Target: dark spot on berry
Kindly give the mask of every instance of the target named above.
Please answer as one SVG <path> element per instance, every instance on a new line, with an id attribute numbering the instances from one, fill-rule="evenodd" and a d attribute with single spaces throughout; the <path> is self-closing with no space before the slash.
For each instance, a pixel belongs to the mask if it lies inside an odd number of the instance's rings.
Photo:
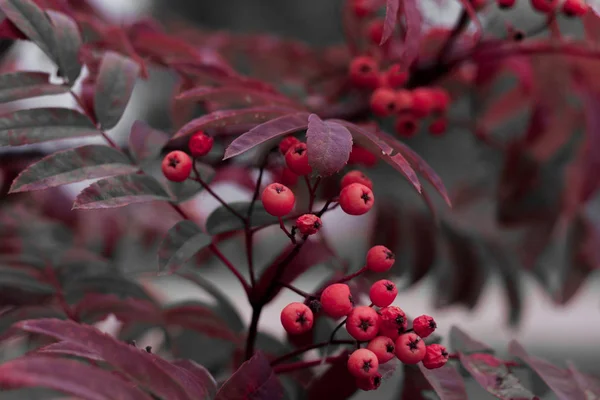
<path id="1" fill-rule="evenodd" d="M 152 353 L 152 346 L 146 346 L 145 349 L 147 353 Z"/>
<path id="2" fill-rule="evenodd" d="M 174 156 L 173 156 L 169 158 L 169 167 L 176 168 L 177 166 L 180 162 L 178 158 Z"/>
<path id="3" fill-rule="evenodd" d="M 436 323 L 432 318 L 429 322 L 429 328 L 431 329 L 435 329 L 437 328 L 437 324 Z"/>
<path id="4" fill-rule="evenodd" d="M 403 123 L 403 128 L 405 132 L 411 132 L 415 130 L 415 124 L 411 121 L 407 121 Z"/>
<path id="5" fill-rule="evenodd" d="M 371 66 L 367 64 L 364 64 L 360 66 L 359 71 L 364 74 L 371 72 Z"/>
<path id="6" fill-rule="evenodd" d="M 370 361 L 365 361 L 364 360 L 363 365 L 362 369 L 366 372 L 369 372 L 371 368 L 371 361 L 369 360 Z"/>
<path id="7" fill-rule="evenodd" d="M 386 347 L 386 351 L 389 353 L 394 353 L 395 348 L 394 345 L 390 344 L 387 344 Z"/>
<path id="8" fill-rule="evenodd" d="M 394 111 L 395 109 L 395 103 L 393 102 L 389 102 L 386 106 L 387 110 L 390 111 Z"/>
<path id="9" fill-rule="evenodd" d="M 395 254 L 392 252 L 388 250 L 385 250 L 386 261 L 387 260 L 394 260 L 395 258 Z"/>
<path id="10" fill-rule="evenodd" d="M 281 186 L 275 186 L 274 188 L 277 193 L 279 194 L 283 192 L 284 190 L 285 189 Z"/>
<path id="11" fill-rule="evenodd" d="M 410 343 L 407 344 L 410 350 L 412 351 L 416 350 L 418 346 L 417 346 L 420 340 L 417 338 L 415 339 L 408 342 Z"/>
<path id="12" fill-rule="evenodd" d="M 399 315 L 395 319 L 396 324 L 401 325 L 403 325 L 405 321 L 404 317 Z"/>
<path id="13" fill-rule="evenodd" d="M 444 357 L 448 357 L 449 355 L 444 349 L 441 353 L 442 356 Z"/>
<path id="14" fill-rule="evenodd" d="M 395 287 L 393 283 L 389 282 L 385 282 L 387 283 L 384 283 L 385 289 L 389 291 L 393 291 Z"/>
<path id="15" fill-rule="evenodd" d="M 319 229 L 321 226 L 321 225 L 317 220 L 313 225 L 313 226 L 315 229 Z"/>
<path id="16" fill-rule="evenodd" d="M 294 153 L 300 155 L 302 155 L 305 151 L 305 149 L 304 148 L 299 146 L 294 149 Z"/>
<path id="17" fill-rule="evenodd" d="M 372 326 L 369 320 L 361 320 L 358 326 L 362 331 L 367 332 L 370 327 Z"/>
<path id="18" fill-rule="evenodd" d="M 354 304 L 355 304 L 352 296 L 350 294 L 349 297 L 348 297 L 351 304 L 354 306 Z"/>
<path id="19" fill-rule="evenodd" d="M 380 386 L 381 382 L 381 377 L 379 376 L 375 376 L 373 379 L 373 383 L 376 388 Z"/>
<path id="20" fill-rule="evenodd" d="M 307 321 L 306 317 L 304 312 L 300 312 L 302 313 L 299 313 L 297 318 L 296 321 L 298 323 L 300 323 L 300 325 L 304 325 Z"/>
<path id="21" fill-rule="evenodd" d="M 526 38 L 524 32 L 518 30 L 513 33 L 513 39 L 516 41 L 521 41 Z"/>
<path id="22" fill-rule="evenodd" d="M 371 202 L 371 196 L 370 198 L 369 194 L 370 193 L 364 192 L 361 197 L 361 198 L 364 202 L 366 205 L 370 200 Z"/>

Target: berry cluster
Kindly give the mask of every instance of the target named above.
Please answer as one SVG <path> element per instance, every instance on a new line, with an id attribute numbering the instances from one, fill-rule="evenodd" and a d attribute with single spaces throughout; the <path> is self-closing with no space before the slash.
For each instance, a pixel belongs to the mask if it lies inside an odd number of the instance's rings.
<path id="1" fill-rule="evenodd" d="M 193 167 L 193 161 L 189 155 L 182 151 L 172 151 L 165 156 L 162 162 L 162 172 L 167 179 L 174 182 L 182 182 L 189 178 Z M 215 140 L 202 131 L 192 134 L 188 143 L 188 148 L 193 158 L 206 156 L 212 149 Z"/>
<path id="2" fill-rule="evenodd" d="M 589 8 L 588 4 L 583 0 L 566 0 L 561 4 L 561 0 L 531 0 L 531 4 L 532 8 L 541 13 L 548 14 L 552 14 L 559 10 L 567 17 L 580 17 L 586 14 Z M 496 0 L 498 7 L 502 9 L 509 9 L 515 6 L 517 0 Z"/>
<path id="3" fill-rule="evenodd" d="M 320 295 L 320 309 L 331 318 L 337 319 L 346 317 L 344 323 L 347 331 L 356 341 L 357 349 L 350 356 L 347 363 L 348 370 L 356 378 L 357 386 L 363 390 L 374 390 L 380 385 L 382 377 L 378 371 L 380 366 L 396 357 L 404 364 L 415 364 L 422 362 L 424 367 L 430 369 L 441 368 L 448 360 L 449 356 L 445 347 L 438 344 L 426 345 L 423 339 L 432 334 L 438 326 L 431 316 L 423 315 L 413 319 L 412 329 L 408 329 L 408 318 L 401 308 L 391 305 L 398 293 L 395 283 L 382 278 L 371 286 L 369 294 L 372 304 L 369 306 L 355 305 L 349 286 L 343 283 L 348 279 L 343 279 L 339 282 L 331 284 L 324 289 Z M 281 311 L 281 323 L 289 335 L 304 334 L 313 328 L 314 314 L 310 307 L 302 303 L 295 302 L 288 305 Z M 376 245 L 367 252 L 365 267 L 360 271 L 386 272 L 393 266 L 395 259 L 394 255 L 386 246 Z"/>

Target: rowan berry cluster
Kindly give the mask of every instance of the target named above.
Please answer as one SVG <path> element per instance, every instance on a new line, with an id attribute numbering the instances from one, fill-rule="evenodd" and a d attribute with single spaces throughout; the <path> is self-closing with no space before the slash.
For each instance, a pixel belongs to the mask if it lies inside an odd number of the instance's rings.
<path id="1" fill-rule="evenodd" d="M 530 2 L 533 9 L 541 13 L 548 14 L 552 14 L 560 10 L 566 17 L 580 17 L 586 14 L 589 8 L 587 4 L 584 0 L 566 0 L 562 2 L 559 0 L 531 0 Z M 516 5 L 516 0 L 496 0 L 498 7 L 502 9 L 510 9 Z"/>
<path id="2" fill-rule="evenodd" d="M 162 172 L 167 179 L 174 182 L 182 182 L 189 178 L 190 175 L 193 168 L 193 162 L 191 157 L 185 152 L 177 150 L 169 153 L 165 156 L 162 162 Z M 195 158 L 207 155 L 212 149 L 215 140 L 202 131 L 192 134 L 188 143 L 188 148 L 191 155 Z"/>

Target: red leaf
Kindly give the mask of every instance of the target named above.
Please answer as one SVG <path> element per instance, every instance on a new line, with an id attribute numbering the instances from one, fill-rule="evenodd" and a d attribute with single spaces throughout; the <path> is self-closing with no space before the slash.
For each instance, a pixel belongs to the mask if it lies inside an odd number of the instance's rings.
<path id="1" fill-rule="evenodd" d="M 120 322 L 127 323 L 131 321 L 155 323 L 160 323 L 161 319 L 159 315 L 161 311 L 156 304 L 146 300 L 131 298 L 121 298 L 112 294 L 88 293 L 83 298 L 75 307 L 75 314 L 81 319 L 87 321 L 99 321 L 111 314 L 113 314 Z"/>
<path id="2" fill-rule="evenodd" d="M 455 368 L 448 364 L 440 368 L 431 370 L 427 369 L 421 364 L 419 364 L 419 368 L 436 393 L 440 398 L 440 400 L 463 400 L 468 398 L 463 378 Z"/>
<path id="3" fill-rule="evenodd" d="M 403 8 L 406 24 L 406 33 L 404 41 L 404 51 L 402 55 L 402 64 L 408 68 L 412 64 L 419 54 L 420 41 L 421 37 L 421 29 L 423 25 L 423 21 L 420 10 L 417 4 L 417 0 L 403 0 Z M 387 0 L 389 2 L 394 0 Z"/>
<path id="4" fill-rule="evenodd" d="M 142 121 L 135 121 L 132 126 L 129 138 L 129 150 L 138 162 L 139 163 L 150 159 L 156 157 L 160 154 L 162 147 L 168 142 L 169 138 L 167 134 L 161 131 L 153 129 L 146 123 Z"/>
<path id="5" fill-rule="evenodd" d="M 300 112 L 281 116 L 263 123 L 253 128 L 249 131 L 241 135 L 234 140 L 232 142 L 225 151 L 224 160 L 241 154 L 269 140 L 308 128 L 308 113 Z"/>
<path id="6" fill-rule="evenodd" d="M 386 0 L 386 10 L 382 37 L 379 44 L 381 46 L 390 38 L 394 31 L 398 18 L 398 14 L 400 10 L 400 0 Z"/>
<path id="7" fill-rule="evenodd" d="M 97 361 L 103 361 L 102 357 L 99 357 L 97 353 L 91 351 L 85 346 L 73 343 L 67 342 L 58 342 L 40 348 L 35 351 L 37 353 L 54 354 L 74 356 Z"/>
<path id="8" fill-rule="evenodd" d="M 97 367 L 90 366 L 76 361 L 45 356 L 28 356 L 9 361 L 0 366 L 0 386 L 9 389 L 32 387 L 44 387 L 57 390 L 75 396 L 91 400 L 112 400 L 118 398 L 136 400 L 151 400 L 152 398 L 137 388 L 133 384 L 122 379 L 110 372 Z"/>
<path id="9" fill-rule="evenodd" d="M 99 331 L 94 327 L 80 324 L 70 321 L 63 321 L 55 319 L 39 319 L 18 322 L 15 327 L 30 333 L 34 333 L 49 336 L 59 340 L 86 347 L 90 351 L 94 352 L 100 357 L 133 380 L 148 388 L 157 394 L 169 399 L 190 399 L 181 388 L 174 377 L 170 375 L 162 368 L 155 363 L 156 356 L 119 341 L 114 338 Z"/>
<path id="10" fill-rule="evenodd" d="M 284 96 L 254 89 L 237 86 L 213 87 L 205 87 L 197 87 L 179 94 L 175 99 L 181 102 L 200 102 L 204 101 L 209 102 L 217 109 L 226 108 L 230 108 L 233 106 L 245 106 L 268 105 L 272 106 L 281 105 L 303 109 L 304 107 L 298 105 L 292 100 Z"/>
<path id="11" fill-rule="evenodd" d="M 509 353 L 519 358 L 535 371 L 557 396 L 561 400 L 585 400 L 586 397 L 579 387 L 571 372 L 557 367 L 542 359 L 528 355 L 524 348 L 517 342 L 513 340 L 509 344 Z"/>
<path id="12" fill-rule="evenodd" d="M 216 395 L 217 391 L 217 384 L 215 380 L 208 370 L 202 366 L 190 360 L 174 360 L 173 365 L 188 371 L 193 377 L 195 381 L 199 383 L 206 391 L 209 399 L 213 399 Z"/>
<path id="13" fill-rule="evenodd" d="M 50 83 L 50 75 L 42 72 L 19 71 L 0 75 L 0 102 L 7 102 L 34 97 L 66 93 L 69 89 L 67 86 L 57 85 Z"/>
<path id="14" fill-rule="evenodd" d="M 586 139 L 582 163 L 582 170 L 583 180 L 582 185 L 578 192 L 582 203 L 584 203 L 594 195 L 600 187 L 598 176 L 600 170 L 600 93 L 585 93 L 583 97 L 586 119 Z"/>
<path id="15" fill-rule="evenodd" d="M 355 378 L 348 372 L 347 361 L 348 363 L 348 352 L 344 350 L 330 366 L 325 373 L 315 380 L 308 389 L 308 394 L 307 398 L 312 399 L 342 400 L 350 398 L 358 389 L 355 382 Z"/>
<path id="16" fill-rule="evenodd" d="M 8 19 L 4 19 L 0 24 L 0 38 L 6 39 L 23 40 L 27 39 L 27 36 L 13 23 Z"/>
<path id="17" fill-rule="evenodd" d="M 414 365 L 404 365 L 403 370 L 403 383 L 402 387 L 401 400 L 427 400 L 430 398 L 425 396 L 421 393 L 426 390 L 432 390 L 431 386 L 424 376 L 420 369 Z"/>
<path id="18" fill-rule="evenodd" d="M 201 304 L 190 302 L 176 305 L 170 307 L 163 312 L 163 318 L 168 325 L 181 327 L 203 333 L 207 336 L 226 340 L 234 343 L 238 343 L 239 339 L 235 333 L 231 331 L 226 322 L 221 319 L 214 311 Z"/>
<path id="19" fill-rule="evenodd" d="M 321 176 L 327 176 L 332 175 L 344 167 L 348 161 L 350 153 L 352 149 L 352 136 L 348 129 L 342 125 L 334 122 L 324 122 L 315 114 L 311 114 L 308 119 L 307 141 L 308 161 L 312 168 Z"/>
<path id="20" fill-rule="evenodd" d="M 582 373 L 577 369 L 573 363 L 568 361 L 567 364 L 570 371 L 580 388 L 582 392 L 586 394 L 587 398 L 598 399 L 600 398 L 600 379 Z"/>
<path id="21" fill-rule="evenodd" d="M 450 341 L 452 350 L 456 352 L 461 352 L 467 354 L 472 353 L 493 352 L 493 349 L 486 344 L 472 338 L 456 326 L 452 326 L 449 333 Z"/>
<path id="22" fill-rule="evenodd" d="M 257 352 L 252 358 L 242 364 L 238 370 L 225 382 L 216 395 L 215 400 L 229 400 L 236 399 L 259 400 L 276 400 L 284 398 L 284 388 L 272 369 L 267 359 L 261 352 Z"/>

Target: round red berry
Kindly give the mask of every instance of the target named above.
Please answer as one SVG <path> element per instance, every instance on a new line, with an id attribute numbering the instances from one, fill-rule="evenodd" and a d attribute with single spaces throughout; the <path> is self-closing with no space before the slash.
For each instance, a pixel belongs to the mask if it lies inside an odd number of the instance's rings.
<path id="1" fill-rule="evenodd" d="M 449 107 L 451 100 L 449 93 L 445 89 L 441 88 L 436 88 L 431 90 L 431 95 L 433 98 L 433 106 L 432 108 L 434 112 L 439 113 L 446 113 Z"/>
<path id="2" fill-rule="evenodd" d="M 162 162 L 162 172 L 167 179 L 174 182 L 184 182 L 189 176 L 192 169 L 192 161 L 188 154 L 181 151 L 172 151 L 165 156 Z"/>
<path id="3" fill-rule="evenodd" d="M 588 5 L 584 1 L 580 0 L 566 0 L 563 4 L 562 11 L 566 16 L 571 17 L 578 17 L 582 16 L 586 14 L 588 10 Z"/>
<path id="4" fill-rule="evenodd" d="M 348 163 L 349 164 L 360 164 L 369 167 L 375 166 L 378 160 L 376 156 L 365 148 L 353 144 Z"/>
<path id="5" fill-rule="evenodd" d="M 444 134 L 446 132 L 447 128 L 448 122 L 445 116 L 441 116 L 431 122 L 428 129 L 430 133 L 431 134 L 435 136 L 440 136 Z"/>
<path id="6" fill-rule="evenodd" d="M 354 351 L 350 356 L 347 364 L 349 373 L 358 378 L 368 378 L 377 374 L 379 365 L 376 355 L 372 351 L 362 348 Z"/>
<path id="7" fill-rule="evenodd" d="M 396 285 L 392 282 L 388 280 L 384 279 L 376 282 L 371 286 L 369 294 L 371 302 L 376 306 L 381 307 L 386 307 L 392 304 L 396 297 L 398 292 Z"/>
<path id="8" fill-rule="evenodd" d="M 408 324 L 405 312 L 401 308 L 394 306 L 383 307 L 379 312 L 380 316 L 380 335 L 387 336 L 394 340 L 398 339 L 398 336 L 406 331 Z"/>
<path id="9" fill-rule="evenodd" d="M 354 13 L 354 15 L 358 18 L 364 18 L 370 15 L 374 10 L 373 11 L 373 6 L 371 4 L 371 0 L 354 0 L 352 4 L 352 9 Z"/>
<path id="10" fill-rule="evenodd" d="M 435 369 L 443 367 L 448 361 L 449 355 L 445 347 L 441 345 L 437 344 L 433 344 L 426 347 L 426 352 L 425 356 L 422 361 L 425 368 L 430 369 Z"/>
<path id="11" fill-rule="evenodd" d="M 380 77 L 377 63 L 373 58 L 365 56 L 354 58 L 352 61 L 349 68 L 349 76 L 351 83 L 358 87 L 374 89 L 378 87 L 380 83 Z"/>
<path id="12" fill-rule="evenodd" d="M 302 235 L 311 235 L 315 234 L 319 231 L 322 226 L 322 222 L 320 218 L 313 214 L 305 214 L 297 218 L 296 222 L 296 226 Z"/>
<path id="13" fill-rule="evenodd" d="M 377 116 L 382 117 L 386 117 L 395 113 L 396 109 L 396 93 L 392 89 L 386 88 L 377 88 L 372 94 L 370 100 L 370 106 L 373 113 Z"/>
<path id="14" fill-rule="evenodd" d="M 285 155 L 289 149 L 291 147 L 301 142 L 294 136 L 287 136 L 280 141 L 279 145 L 279 149 L 281 153 L 281 154 Z"/>
<path id="15" fill-rule="evenodd" d="M 188 143 L 189 150 L 193 157 L 199 157 L 204 156 L 210 152 L 213 146 L 214 139 L 206 134 L 202 130 L 192 135 Z"/>
<path id="16" fill-rule="evenodd" d="M 393 64 L 386 70 L 385 75 L 387 84 L 392 88 L 398 88 L 402 86 L 407 82 L 409 77 L 409 73 L 399 64 Z"/>
<path id="17" fill-rule="evenodd" d="M 378 314 L 373 308 L 366 306 L 359 306 L 354 308 L 348 316 L 346 323 L 346 328 L 349 334 L 358 341 L 367 341 L 376 337 L 379 330 L 380 318 Z"/>
<path id="18" fill-rule="evenodd" d="M 379 18 L 370 22 L 367 28 L 367 33 L 370 41 L 375 45 L 379 45 L 382 39 L 384 27 L 384 23 L 383 19 Z"/>
<path id="19" fill-rule="evenodd" d="M 371 180 L 362 172 L 358 170 L 353 170 L 345 174 L 341 181 L 341 187 L 343 188 L 353 183 L 358 183 L 362 184 L 372 190 L 373 185 Z"/>
<path id="20" fill-rule="evenodd" d="M 496 0 L 499 8 L 503 9 L 507 9 L 511 8 L 515 5 L 516 1 L 517 0 Z"/>
<path id="21" fill-rule="evenodd" d="M 356 384 L 359 389 L 365 391 L 369 391 L 376 390 L 380 386 L 382 381 L 382 377 L 380 373 L 376 373 L 376 374 L 370 377 L 366 378 L 356 378 Z"/>
<path id="22" fill-rule="evenodd" d="M 405 113 L 412 110 L 413 104 L 413 99 L 412 92 L 408 90 L 404 89 L 396 90 L 395 96 L 395 100 L 396 104 L 395 108 L 397 113 Z"/>
<path id="23" fill-rule="evenodd" d="M 396 339 L 395 344 L 396 349 L 395 353 L 399 360 L 405 364 L 416 364 L 422 361 L 426 354 L 426 346 L 423 340 L 416 333 L 407 333 L 401 335 Z"/>
<path id="24" fill-rule="evenodd" d="M 295 197 L 293 192 L 287 187 L 279 183 L 272 183 L 265 188 L 262 194 L 261 198 L 263 206 L 268 213 L 274 216 L 281 217 L 291 212 L 295 203 Z"/>
<path id="25" fill-rule="evenodd" d="M 281 171 L 280 179 L 279 179 L 281 183 L 289 187 L 291 186 L 295 186 L 298 182 L 299 176 L 286 167 L 283 167 Z"/>
<path id="26" fill-rule="evenodd" d="M 393 265 L 395 261 L 395 256 L 393 252 L 385 246 L 381 245 L 377 245 L 372 247 L 371 247 L 367 253 L 366 260 L 366 267 L 370 270 L 374 272 L 385 272 L 390 269 Z"/>
<path id="27" fill-rule="evenodd" d="M 308 331 L 312 328 L 314 319 L 313 317 L 313 313 L 309 307 L 302 303 L 296 302 L 289 304 L 285 307 L 283 309 L 280 316 L 281 322 L 286 332 L 292 335 L 296 335 L 304 333 Z"/>
<path id="28" fill-rule="evenodd" d="M 417 120 L 414 115 L 410 114 L 404 114 L 398 116 L 395 121 L 394 126 L 395 130 L 398 135 L 402 137 L 409 138 L 414 137 L 418 132 L 419 128 L 419 124 Z"/>
<path id="29" fill-rule="evenodd" d="M 431 90 L 428 88 L 417 88 L 412 91 L 413 102 L 412 111 L 416 118 L 423 118 L 429 115 L 433 110 L 435 106 L 435 100 Z"/>
<path id="30" fill-rule="evenodd" d="M 354 306 L 352 297 L 349 286 L 345 284 L 331 284 L 322 293 L 320 299 L 323 311 L 331 317 L 337 319 L 350 314 Z"/>
<path id="31" fill-rule="evenodd" d="M 436 330 L 437 326 L 436 321 L 430 316 L 426 315 L 422 315 L 414 319 L 413 324 L 413 328 L 414 332 L 422 338 L 426 338 L 427 337 Z"/>
<path id="32" fill-rule="evenodd" d="M 531 0 L 531 6 L 536 10 L 542 13 L 549 14 L 555 11 L 558 6 L 559 2 L 559 0 Z"/>
<path id="33" fill-rule="evenodd" d="M 308 162 L 308 158 L 307 145 L 301 142 L 291 146 L 286 153 L 285 158 L 286 164 L 289 169 L 296 174 L 301 176 L 308 175 L 312 173 L 312 169 Z"/>
<path id="34" fill-rule="evenodd" d="M 352 183 L 341 190 L 339 198 L 339 202 L 340 206 L 344 212 L 350 215 L 362 215 L 368 212 L 372 208 L 375 199 L 371 189 L 364 185 L 359 183 Z"/>
<path id="35" fill-rule="evenodd" d="M 384 336 L 378 336 L 370 341 L 367 347 L 370 350 L 377 356 L 379 364 L 383 364 L 387 362 L 392 359 L 395 355 L 395 344 L 393 340 L 388 337 Z"/>

